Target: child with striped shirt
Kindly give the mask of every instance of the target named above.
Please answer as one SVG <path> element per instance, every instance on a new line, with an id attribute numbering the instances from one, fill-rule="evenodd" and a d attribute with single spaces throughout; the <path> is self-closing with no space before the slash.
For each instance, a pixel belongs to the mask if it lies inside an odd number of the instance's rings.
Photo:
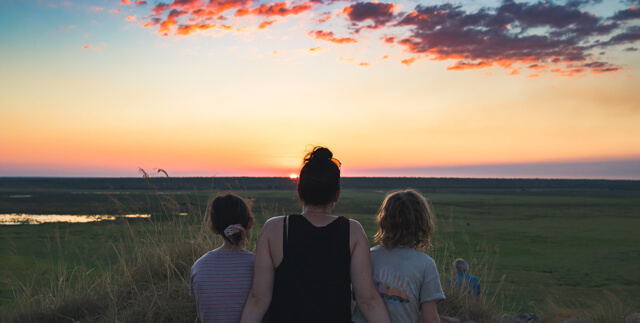
<path id="1" fill-rule="evenodd" d="M 211 231 L 222 236 L 224 242 L 222 246 L 214 250 L 208 252 L 195 262 L 191 269 L 190 295 L 196 297 L 196 303 L 199 319 L 203 322 L 220 322 L 239 323 L 247 296 L 252 286 L 255 255 L 244 249 L 247 239 L 247 231 L 251 229 L 254 220 L 249 207 L 243 199 L 232 194 L 228 194 L 214 198 L 209 206 L 211 221 Z"/>

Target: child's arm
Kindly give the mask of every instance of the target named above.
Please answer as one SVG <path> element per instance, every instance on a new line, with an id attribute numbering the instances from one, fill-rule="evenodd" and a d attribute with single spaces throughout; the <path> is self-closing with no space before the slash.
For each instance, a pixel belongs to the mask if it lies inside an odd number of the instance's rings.
<path id="1" fill-rule="evenodd" d="M 256 252 L 253 284 L 245 305 L 242 315 L 241 322 L 244 323 L 260 322 L 270 306 L 273 288 L 275 271 L 270 251 L 269 237 L 272 236 L 276 226 L 275 221 L 270 220 L 265 223 L 262 231 L 256 246 Z"/>
<path id="2" fill-rule="evenodd" d="M 383 323 L 390 322 L 390 318 L 386 307 L 373 283 L 373 278 L 368 240 L 362 226 L 356 220 L 350 220 L 350 237 L 356 241 L 353 247 L 351 262 L 351 278 L 357 305 L 369 323 Z"/>
<path id="3" fill-rule="evenodd" d="M 421 303 L 420 309 L 422 321 L 422 323 L 440 323 L 439 315 L 438 314 L 437 309 L 437 305 L 436 301 L 427 301 L 429 302 L 425 302 Z"/>

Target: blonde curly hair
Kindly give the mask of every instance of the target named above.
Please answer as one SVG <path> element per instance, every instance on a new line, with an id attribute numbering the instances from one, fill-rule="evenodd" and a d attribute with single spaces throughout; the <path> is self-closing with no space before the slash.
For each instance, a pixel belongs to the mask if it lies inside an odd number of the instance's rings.
<path id="1" fill-rule="evenodd" d="M 431 237 L 435 227 L 435 214 L 431 205 L 417 190 L 411 189 L 407 189 L 389 193 L 382 204 L 379 211 L 376 219 L 379 229 L 374 238 L 375 242 L 388 248 L 392 248 L 402 246 L 407 246 L 412 248 L 429 247 L 431 244 Z"/>

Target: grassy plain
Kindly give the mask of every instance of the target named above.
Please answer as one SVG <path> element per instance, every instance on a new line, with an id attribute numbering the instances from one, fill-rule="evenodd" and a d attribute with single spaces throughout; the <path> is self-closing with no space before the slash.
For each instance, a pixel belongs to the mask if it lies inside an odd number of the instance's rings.
<path id="1" fill-rule="evenodd" d="M 496 289 L 504 276 L 504 281 L 499 288 L 501 300 L 507 304 L 507 310 L 520 313 L 531 312 L 550 298 L 575 307 L 589 306 L 589 299 L 599 299 L 606 290 L 624 294 L 640 300 L 640 236 L 636 233 L 640 225 L 640 190 L 617 191 L 593 189 L 579 190 L 540 189 L 536 190 L 508 189 L 451 189 L 426 192 L 425 196 L 432 201 L 439 220 L 433 247 L 427 251 L 444 269 L 440 276 L 451 276 L 447 266 L 454 258 L 463 257 L 473 265 L 489 267 L 493 274 L 484 276 L 481 284 L 490 289 Z M 112 241 L 119 239 L 125 230 L 144 230 L 149 224 L 147 220 L 130 220 L 129 225 L 121 221 L 81 224 L 47 224 L 31 226 L 0 226 L 0 278 L 0 306 L 9 306 L 13 298 L 10 283 L 36 286 L 48 284 L 54 271 L 61 266 L 72 270 L 78 263 L 99 270 L 108 270 L 117 259 Z M 212 191 L 172 191 L 168 192 L 124 191 L 22 190 L 3 189 L 0 193 L 0 213 L 50 213 L 59 214 L 144 213 L 162 214 L 168 207 L 193 216 L 200 216 Z M 371 240 L 376 231 L 374 216 L 387 190 L 365 189 L 344 189 L 333 213 L 360 220 Z M 300 208 L 294 190 L 245 190 L 238 188 L 235 192 L 253 200 L 260 225 L 269 217 L 298 212 Z M 10 195 L 31 195 L 31 198 L 9 199 Z M 253 241 L 260 230 L 259 226 L 253 232 Z"/>

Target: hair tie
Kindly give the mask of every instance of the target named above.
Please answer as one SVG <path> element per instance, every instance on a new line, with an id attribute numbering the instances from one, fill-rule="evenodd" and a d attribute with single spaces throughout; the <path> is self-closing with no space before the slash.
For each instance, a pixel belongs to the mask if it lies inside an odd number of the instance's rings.
<path id="1" fill-rule="evenodd" d="M 239 224 L 235 224 L 233 225 L 229 225 L 224 231 L 224 235 L 228 237 L 238 232 L 242 232 L 243 234 L 245 233 L 245 229 Z"/>

